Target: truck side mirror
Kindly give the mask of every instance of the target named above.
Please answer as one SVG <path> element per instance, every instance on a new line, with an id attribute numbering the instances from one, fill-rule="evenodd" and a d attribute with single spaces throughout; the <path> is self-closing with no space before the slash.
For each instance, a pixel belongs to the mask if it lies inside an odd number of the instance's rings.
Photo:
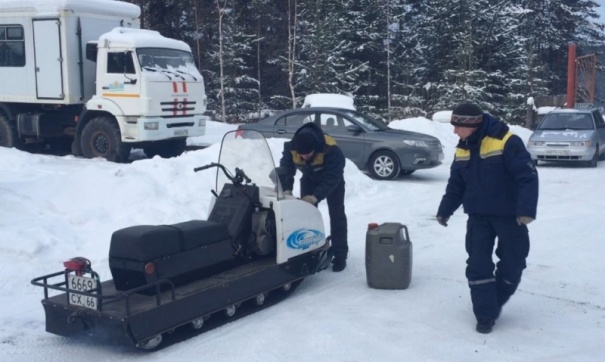
<path id="1" fill-rule="evenodd" d="M 85 53 L 87 59 L 91 61 L 96 62 L 97 60 L 98 46 L 98 42 L 94 41 L 96 42 L 88 42 L 86 45 Z"/>

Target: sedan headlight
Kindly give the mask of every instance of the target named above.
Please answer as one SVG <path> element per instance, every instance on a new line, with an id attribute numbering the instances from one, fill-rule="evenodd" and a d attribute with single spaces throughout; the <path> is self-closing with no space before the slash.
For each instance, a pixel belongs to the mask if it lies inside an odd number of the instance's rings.
<path id="1" fill-rule="evenodd" d="M 428 143 L 424 141 L 416 140 L 403 140 L 403 144 L 404 143 L 407 145 L 417 147 L 430 147 Z"/>
<path id="2" fill-rule="evenodd" d="M 545 142 L 543 141 L 531 141 L 531 139 L 528 143 L 528 146 L 531 147 L 540 147 L 545 145 Z"/>
<path id="3" fill-rule="evenodd" d="M 571 146 L 576 147 L 587 147 L 587 148 L 592 146 L 592 141 L 590 140 L 587 140 L 583 141 L 573 141 L 571 142 Z"/>

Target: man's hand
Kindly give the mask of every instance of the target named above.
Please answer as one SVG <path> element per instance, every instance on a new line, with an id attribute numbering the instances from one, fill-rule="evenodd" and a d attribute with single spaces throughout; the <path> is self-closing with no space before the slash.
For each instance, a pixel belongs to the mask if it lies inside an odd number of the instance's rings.
<path id="1" fill-rule="evenodd" d="M 310 203 L 313 205 L 316 205 L 318 201 L 316 197 L 313 195 L 307 195 L 303 197 L 302 196 L 302 200 Z"/>
<path id="2" fill-rule="evenodd" d="M 284 196 L 291 196 L 293 195 L 291 190 L 285 190 L 283 193 Z"/>
<path id="3" fill-rule="evenodd" d="M 445 227 L 449 226 L 448 225 L 447 223 L 449 219 L 449 217 L 444 217 L 437 215 L 436 218 L 439 224 Z"/>
<path id="4" fill-rule="evenodd" d="M 533 221 L 534 221 L 534 218 L 526 216 L 519 216 L 521 217 L 517 217 L 516 220 L 519 226 L 520 225 L 527 225 Z"/>

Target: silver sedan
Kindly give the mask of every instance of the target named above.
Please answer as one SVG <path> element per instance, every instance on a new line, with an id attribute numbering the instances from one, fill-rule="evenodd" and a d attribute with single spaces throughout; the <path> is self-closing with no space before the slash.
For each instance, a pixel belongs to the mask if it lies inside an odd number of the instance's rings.
<path id="1" fill-rule="evenodd" d="M 598 160 L 605 159 L 605 123 L 601 114 L 597 109 L 559 109 L 550 112 L 545 116 L 529 139 L 528 150 L 537 166 L 538 161 L 567 162 L 582 162 L 591 167 L 596 167 Z"/>

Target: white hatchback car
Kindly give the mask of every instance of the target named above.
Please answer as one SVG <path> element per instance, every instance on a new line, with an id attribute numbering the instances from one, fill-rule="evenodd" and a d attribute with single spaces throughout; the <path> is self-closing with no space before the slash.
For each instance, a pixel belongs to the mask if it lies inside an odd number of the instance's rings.
<path id="1" fill-rule="evenodd" d="M 528 144 L 528 149 L 535 164 L 539 161 L 568 162 L 583 162 L 590 167 L 596 167 L 598 160 L 605 160 L 605 121 L 597 108 L 590 109 L 556 109 L 546 114 L 530 138 Z"/>

